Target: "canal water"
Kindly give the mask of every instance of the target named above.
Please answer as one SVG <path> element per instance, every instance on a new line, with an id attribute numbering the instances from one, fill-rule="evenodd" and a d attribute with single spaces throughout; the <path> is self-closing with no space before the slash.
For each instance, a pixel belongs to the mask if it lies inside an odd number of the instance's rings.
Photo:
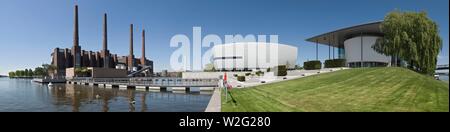
<path id="1" fill-rule="evenodd" d="M 116 88 L 112 89 L 81 85 L 67 84 L 54 84 L 54 86 L 50 88 L 48 86 L 33 82 L 29 79 L 18 79 L 0 78 L 0 111 L 7 112 L 201 112 L 205 110 L 213 92 L 182 92 L 182 93 L 139 90 L 120 90 Z"/>
<path id="2" fill-rule="evenodd" d="M 449 81 L 449 75 L 440 75 L 439 78 L 441 80 L 448 83 Z"/>

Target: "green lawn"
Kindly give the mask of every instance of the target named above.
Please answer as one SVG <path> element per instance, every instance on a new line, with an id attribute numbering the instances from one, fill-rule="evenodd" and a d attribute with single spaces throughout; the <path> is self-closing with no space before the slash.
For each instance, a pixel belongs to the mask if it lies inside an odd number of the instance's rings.
<path id="1" fill-rule="evenodd" d="M 229 101 L 225 101 L 224 93 L 222 93 L 222 111 L 227 112 L 274 112 L 297 111 L 335 111 L 337 112 L 344 111 L 444 111 L 449 112 L 449 84 L 435 80 L 431 77 L 425 76 L 403 68 L 364 68 L 362 69 L 352 69 L 323 74 L 287 81 L 242 89 L 233 89 L 231 93 L 233 101 L 228 97 Z"/>

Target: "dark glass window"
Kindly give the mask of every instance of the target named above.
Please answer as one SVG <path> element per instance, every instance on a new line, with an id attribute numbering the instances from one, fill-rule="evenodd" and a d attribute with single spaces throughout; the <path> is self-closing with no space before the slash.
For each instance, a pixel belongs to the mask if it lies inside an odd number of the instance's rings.
<path id="1" fill-rule="evenodd" d="M 215 57 L 214 60 L 220 60 L 233 59 L 234 60 L 239 59 L 243 59 L 243 57 L 241 56 L 233 56 L 229 57 Z"/>

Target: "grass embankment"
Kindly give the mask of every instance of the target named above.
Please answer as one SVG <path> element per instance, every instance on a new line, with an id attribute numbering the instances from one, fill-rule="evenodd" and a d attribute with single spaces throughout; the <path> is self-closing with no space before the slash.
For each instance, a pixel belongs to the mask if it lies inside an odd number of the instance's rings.
<path id="1" fill-rule="evenodd" d="M 257 112 L 262 111 L 278 112 L 291 111 L 391 111 L 449 111 L 449 86 L 448 84 L 403 68 L 364 68 L 362 69 L 352 69 L 323 74 L 292 80 L 242 89 L 234 89 L 230 92 L 235 102 L 232 102 L 229 96 L 226 103 L 224 94 L 222 94 L 222 111 L 226 112 L 241 111 Z"/>

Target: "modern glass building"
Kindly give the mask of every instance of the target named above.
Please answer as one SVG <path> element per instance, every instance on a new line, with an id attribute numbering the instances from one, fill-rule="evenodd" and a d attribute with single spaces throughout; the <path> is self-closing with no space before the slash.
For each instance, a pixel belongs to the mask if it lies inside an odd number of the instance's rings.
<path id="1" fill-rule="evenodd" d="M 383 37 L 383 33 L 381 31 L 380 24 L 383 22 L 380 21 L 376 22 L 368 23 L 344 28 L 326 33 L 312 37 L 306 40 L 310 42 L 316 43 L 316 58 L 318 61 L 318 44 L 328 45 L 329 51 L 329 59 L 345 59 L 347 67 L 367 67 L 390 66 L 393 64 L 401 64 L 399 59 L 390 56 L 386 56 L 382 54 L 376 52 L 372 47 L 375 43 L 378 38 Z M 337 47 L 337 56 L 334 55 Z"/>

